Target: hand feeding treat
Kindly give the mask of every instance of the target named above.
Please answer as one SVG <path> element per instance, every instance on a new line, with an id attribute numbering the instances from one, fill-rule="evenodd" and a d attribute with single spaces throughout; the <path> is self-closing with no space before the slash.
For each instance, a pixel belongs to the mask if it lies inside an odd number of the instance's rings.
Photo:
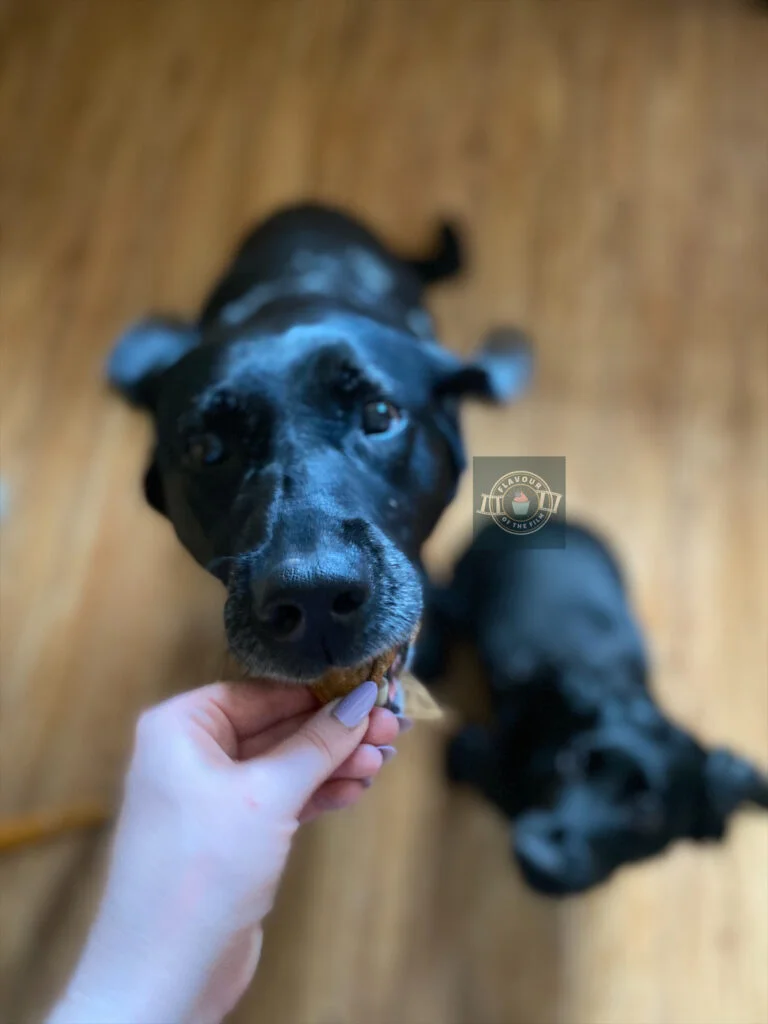
<path id="1" fill-rule="evenodd" d="M 398 714 L 407 714 L 411 717 L 420 719 L 439 718 L 443 713 L 424 686 L 407 671 L 411 650 L 418 632 L 418 627 L 409 641 L 357 666 L 331 668 L 309 687 L 313 694 L 324 704 L 346 695 L 368 679 L 374 681 L 379 689 L 376 706 L 388 708 Z"/>

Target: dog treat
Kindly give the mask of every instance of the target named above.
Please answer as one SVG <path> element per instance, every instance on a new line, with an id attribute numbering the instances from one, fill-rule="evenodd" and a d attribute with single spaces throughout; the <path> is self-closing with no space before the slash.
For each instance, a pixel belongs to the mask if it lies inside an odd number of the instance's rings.
<path id="1" fill-rule="evenodd" d="M 334 699 L 344 696 L 367 679 L 371 679 L 379 684 L 379 695 L 375 706 L 387 707 L 399 714 L 403 714 L 416 720 L 434 720 L 442 718 L 444 713 L 442 709 L 422 683 L 408 671 L 403 671 L 398 679 L 389 681 L 385 677 L 381 682 L 377 675 L 366 671 L 368 666 L 352 669 L 340 680 L 334 677 L 331 689 L 326 677 L 309 688 L 324 704 Z"/>
<path id="2" fill-rule="evenodd" d="M 423 684 L 409 672 L 409 668 L 413 647 L 420 628 L 419 623 L 408 641 L 356 666 L 330 668 L 319 678 L 312 682 L 303 683 L 284 681 L 287 686 L 305 685 L 323 705 L 345 696 L 365 681 L 374 681 L 379 688 L 376 705 L 417 720 L 438 719 L 443 716 L 443 711 Z M 234 681 L 246 682 L 254 676 L 228 651 L 220 673 L 221 677 Z"/>
<path id="3" fill-rule="evenodd" d="M 403 693 L 403 710 L 405 715 L 415 720 L 435 720 L 442 719 L 446 713 L 435 700 L 425 685 L 409 672 L 405 671 L 400 680 Z"/>
<path id="4" fill-rule="evenodd" d="M 379 688 L 376 705 L 416 719 L 433 719 L 442 717 L 442 711 L 422 683 L 407 670 L 412 649 L 419 631 L 419 624 L 406 644 L 399 645 L 367 662 L 357 666 L 330 669 L 308 688 L 324 704 L 345 696 L 365 681 L 370 680 L 375 682 Z"/>
<path id="5" fill-rule="evenodd" d="M 375 706 L 385 706 L 389 697 L 389 681 L 384 676 L 393 665 L 399 652 L 397 647 L 365 663 L 357 666 L 341 668 L 331 668 L 318 680 L 310 686 L 311 692 L 324 704 L 346 695 L 368 679 L 373 681 L 380 687 Z"/>
<path id="6" fill-rule="evenodd" d="M 333 669 L 309 688 L 323 704 L 346 695 L 363 682 L 370 679 L 380 685 L 376 706 L 388 707 L 396 712 L 418 720 L 435 720 L 443 717 L 443 711 L 424 685 L 408 671 L 403 671 L 398 679 L 389 680 L 384 676 L 390 666 L 385 663 L 391 657 L 387 655 L 360 666 L 345 670 Z M 385 667 L 381 668 L 382 661 Z"/>

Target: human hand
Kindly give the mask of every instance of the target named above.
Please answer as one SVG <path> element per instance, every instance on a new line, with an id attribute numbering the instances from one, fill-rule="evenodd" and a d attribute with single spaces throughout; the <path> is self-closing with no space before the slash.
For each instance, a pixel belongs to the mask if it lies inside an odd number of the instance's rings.
<path id="1" fill-rule="evenodd" d="M 218 1021 L 232 1008 L 253 974 L 261 952 L 262 921 L 271 908 L 297 825 L 323 811 L 353 805 L 394 749 L 390 745 L 400 729 L 393 713 L 374 707 L 377 685 L 366 682 L 341 702 L 318 710 L 316 700 L 306 688 L 248 684 L 215 684 L 178 696 L 148 711 L 140 718 L 102 904 L 80 963 L 64 997 L 49 1020 L 49 1024 L 140 1022 Z"/>

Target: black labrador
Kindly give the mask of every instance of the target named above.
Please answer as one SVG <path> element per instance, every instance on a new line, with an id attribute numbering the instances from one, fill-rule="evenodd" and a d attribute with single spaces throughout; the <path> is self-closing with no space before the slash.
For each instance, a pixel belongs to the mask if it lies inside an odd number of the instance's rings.
<path id="1" fill-rule="evenodd" d="M 317 205 L 301 205 L 277 212 L 247 236 L 195 322 L 152 316 L 126 331 L 109 358 L 108 379 L 128 400 L 153 414 L 157 440 L 144 485 L 149 503 L 169 517 L 184 547 L 228 587 L 225 620 L 230 649 L 250 674 L 297 682 L 314 680 L 330 666 L 357 665 L 397 646 L 405 653 L 423 608 L 420 548 L 453 495 L 465 461 L 457 412 L 464 396 L 506 402 L 524 388 L 530 368 L 530 349 L 518 330 L 492 331 L 477 358 L 467 364 L 436 343 L 432 320 L 422 304 L 424 287 L 460 270 L 458 236 L 446 225 L 435 254 L 411 261 L 390 253 L 366 228 L 344 213 Z"/>
<path id="2" fill-rule="evenodd" d="M 602 541 L 582 527 L 567 525 L 564 550 L 523 549 L 517 540 L 490 523 L 457 563 L 452 584 L 431 594 L 415 670 L 426 681 L 440 676 L 454 640 L 464 634 L 475 647 L 490 684 L 491 724 L 466 726 L 452 741 L 447 759 L 450 777 L 474 785 L 514 823 L 513 842 L 516 859 L 528 883 L 542 893 L 559 896 L 584 891 L 607 879 L 620 865 L 653 856 L 678 839 L 710 840 L 723 838 L 729 816 L 740 804 L 750 802 L 768 808 L 768 779 L 742 758 L 724 749 L 709 750 L 664 715 L 650 694 L 644 641 L 632 613 L 617 563 Z"/>

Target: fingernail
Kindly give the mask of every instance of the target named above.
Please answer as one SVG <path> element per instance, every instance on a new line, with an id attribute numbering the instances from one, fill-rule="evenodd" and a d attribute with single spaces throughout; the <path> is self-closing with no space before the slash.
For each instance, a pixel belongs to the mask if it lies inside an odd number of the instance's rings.
<path id="1" fill-rule="evenodd" d="M 368 777 L 361 780 L 361 785 L 362 783 L 363 788 L 370 788 L 373 784 L 374 778 Z"/>
<path id="2" fill-rule="evenodd" d="M 372 710 L 378 695 L 378 685 L 372 681 L 366 681 L 342 699 L 334 709 L 332 713 L 336 719 L 348 728 L 353 728 L 360 724 Z"/>
<path id="3" fill-rule="evenodd" d="M 383 745 L 378 747 L 383 759 L 384 764 L 385 763 L 392 759 L 396 755 L 397 751 L 395 747 L 391 745 Z"/>
<path id="4" fill-rule="evenodd" d="M 413 728 L 414 722 L 412 718 L 405 716 L 399 716 L 398 718 L 400 733 L 402 734 L 407 732 Z"/>

